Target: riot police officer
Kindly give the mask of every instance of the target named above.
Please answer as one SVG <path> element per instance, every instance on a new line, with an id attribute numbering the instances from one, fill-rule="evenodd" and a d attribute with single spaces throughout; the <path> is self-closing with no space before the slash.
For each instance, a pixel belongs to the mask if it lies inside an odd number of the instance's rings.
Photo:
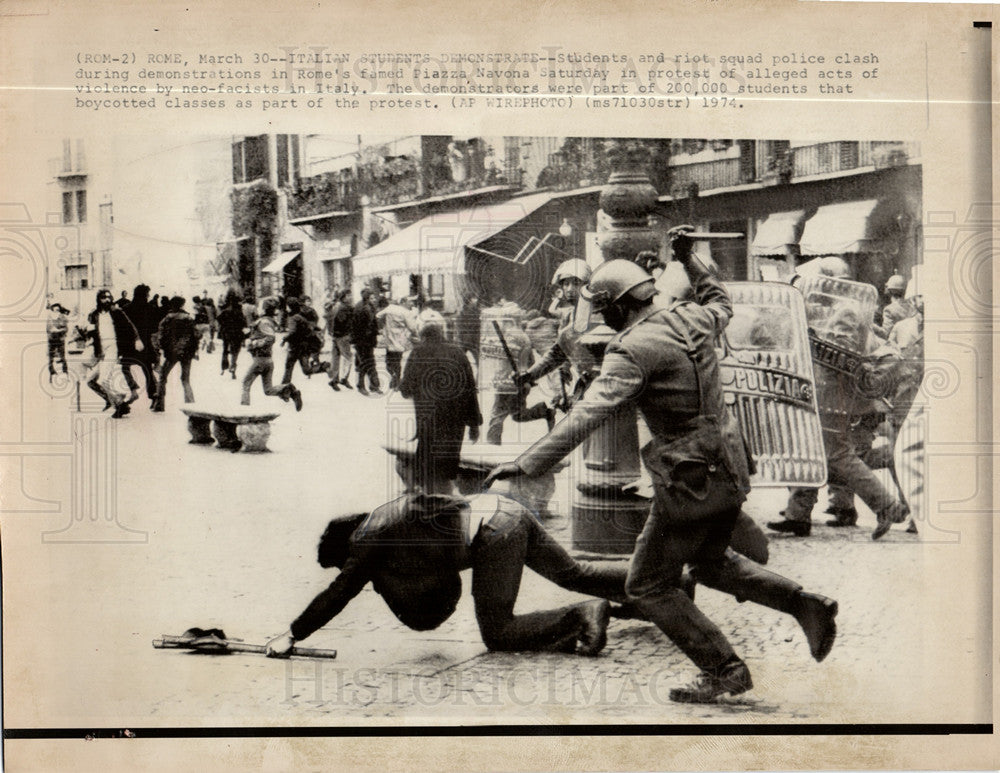
<path id="1" fill-rule="evenodd" d="M 631 560 L 626 587 L 628 600 L 653 622 L 702 670 L 691 685 L 671 690 L 670 699 L 679 702 L 710 702 L 727 693 L 735 696 L 752 688 L 751 674 L 718 627 L 699 610 L 681 588 L 681 573 L 687 563 L 696 581 L 744 600 L 751 600 L 795 616 L 805 632 L 814 659 L 824 660 L 835 640 L 837 602 L 805 591 L 797 583 L 763 569 L 726 548 L 749 486 L 749 461 L 735 419 L 725 409 L 714 342 L 732 315 L 732 304 L 724 288 L 692 253 L 686 229 L 672 229 L 674 256 L 684 268 L 694 290 L 694 302 L 681 302 L 664 309 L 653 304 L 653 278 L 632 261 L 612 260 L 597 268 L 583 293 L 618 334 L 608 345 L 599 376 L 561 422 L 516 461 L 500 465 L 487 477 L 487 484 L 498 479 L 537 474 L 549 469 L 627 402 L 636 404 L 654 437 L 642 454 L 655 486 L 653 504 Z"/>
<path id="2" fill-rule="evenodd" d="M 546 375 L 568 363 L 573 365 L 577 372 L 577 382 L 572 391 L 572 397 L 559 406 L 567 411 L 570 403 L 581 396 L 592 378 L 596 360 L 587 348 L 579 344 L 579 340 L 584 331 L 576 323 L 576 311 L 580 290 L 591 277 L 591 269 L 583 259 L 571 259 L 560 264 L 553 275 L 552 284 L 558 288 L 562 297 L 562 305 L 556 340 L 540 360 L 529 369 L 514 377 L 518 386 L 533 384 Z"/>

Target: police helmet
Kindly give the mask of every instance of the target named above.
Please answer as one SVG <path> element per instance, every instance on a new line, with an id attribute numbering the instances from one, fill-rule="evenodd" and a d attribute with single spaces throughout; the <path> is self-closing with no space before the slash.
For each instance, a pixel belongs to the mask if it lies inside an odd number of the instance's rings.
<path id="1" fill-rule="evenodd" d="M 627 294 L 637 300 L 642 301 L 650 299 L 658 292 L 654 285 L 654 278 L 635 263 L 627 260 L 615 259 L 604 263 L 596 269 L 587 285 L 580 290 L 583 298 L 591 302 L 595 310 L 599 312 L 621 299 Z"/>
<path id="2" fill-rule="evenodd" d="M 896 292 L 903 293 L 906 289 L 906 280 L 901 275 L 895 274 L 890 277 L 887 281 L 884 288 L 887 293 L 892 292 Z"/>

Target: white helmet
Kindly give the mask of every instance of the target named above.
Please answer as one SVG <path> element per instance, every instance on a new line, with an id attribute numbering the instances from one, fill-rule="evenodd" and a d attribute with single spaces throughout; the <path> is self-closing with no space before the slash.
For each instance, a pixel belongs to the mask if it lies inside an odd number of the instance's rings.
<path id="1" fill-rule="evenodd" d="M 564 261 L 557 268 L 553 276 L 552 281 L 552 285 L 559 285 L 564 279 L 576 279 L 583 283 L 589 282 L 592 272 L 590 266 L 582 259 L 577 258 Z"/>

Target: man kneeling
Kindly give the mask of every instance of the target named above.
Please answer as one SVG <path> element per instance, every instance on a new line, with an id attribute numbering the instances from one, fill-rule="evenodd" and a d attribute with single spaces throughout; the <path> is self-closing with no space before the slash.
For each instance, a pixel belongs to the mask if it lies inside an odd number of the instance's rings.
<path id="1" fill-rule="evenodd" d="M 308 605 L 287 632 L 269 641 L 265 649 L 270 657 L 287 657 L 295 642 L 304 639 L 333 619 L 370 582 L 400 621 L 414 630 L 434 630 L 452 615 L 461 594 L 460 570 L 472 568 L 472 589 L 477 620 L 485 646 L 494 651 L 558 651 L 594 657 L 605 647 L 610 608 L 608 601 L 625 602 L 626 561 L 576 561 L 550 536 L 532 512 L 509 497 L 486 494 L 468 499 L 456 496 L 412 493 L 383 505 L 370 513 L 331 520 L 319 543 L 318 557 L 321 566 L 341 569 L 335 580 Z M 556 609 L 513 615 L 524 565 L 565 589 L 600 598 Z"/>

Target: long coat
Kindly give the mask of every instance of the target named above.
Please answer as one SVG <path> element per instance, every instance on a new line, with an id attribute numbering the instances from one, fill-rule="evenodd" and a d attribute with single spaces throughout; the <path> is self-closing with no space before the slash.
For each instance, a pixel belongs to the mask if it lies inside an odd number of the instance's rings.
<path id="1" fill-rule="evenodd" d="M 461 446 L 465 427 L 479 427 L 482 423 L 473 373 L 465 353 L 460 346 L 441 340 L 423 341 L 414 348 L 407 363 L 400 387 L 402 396 L 413 400 L 415 409 L 417 446 L 416 453 L 416 465 L 418 480 L 438 479 L 453 480 L 457 477 Z"/>

